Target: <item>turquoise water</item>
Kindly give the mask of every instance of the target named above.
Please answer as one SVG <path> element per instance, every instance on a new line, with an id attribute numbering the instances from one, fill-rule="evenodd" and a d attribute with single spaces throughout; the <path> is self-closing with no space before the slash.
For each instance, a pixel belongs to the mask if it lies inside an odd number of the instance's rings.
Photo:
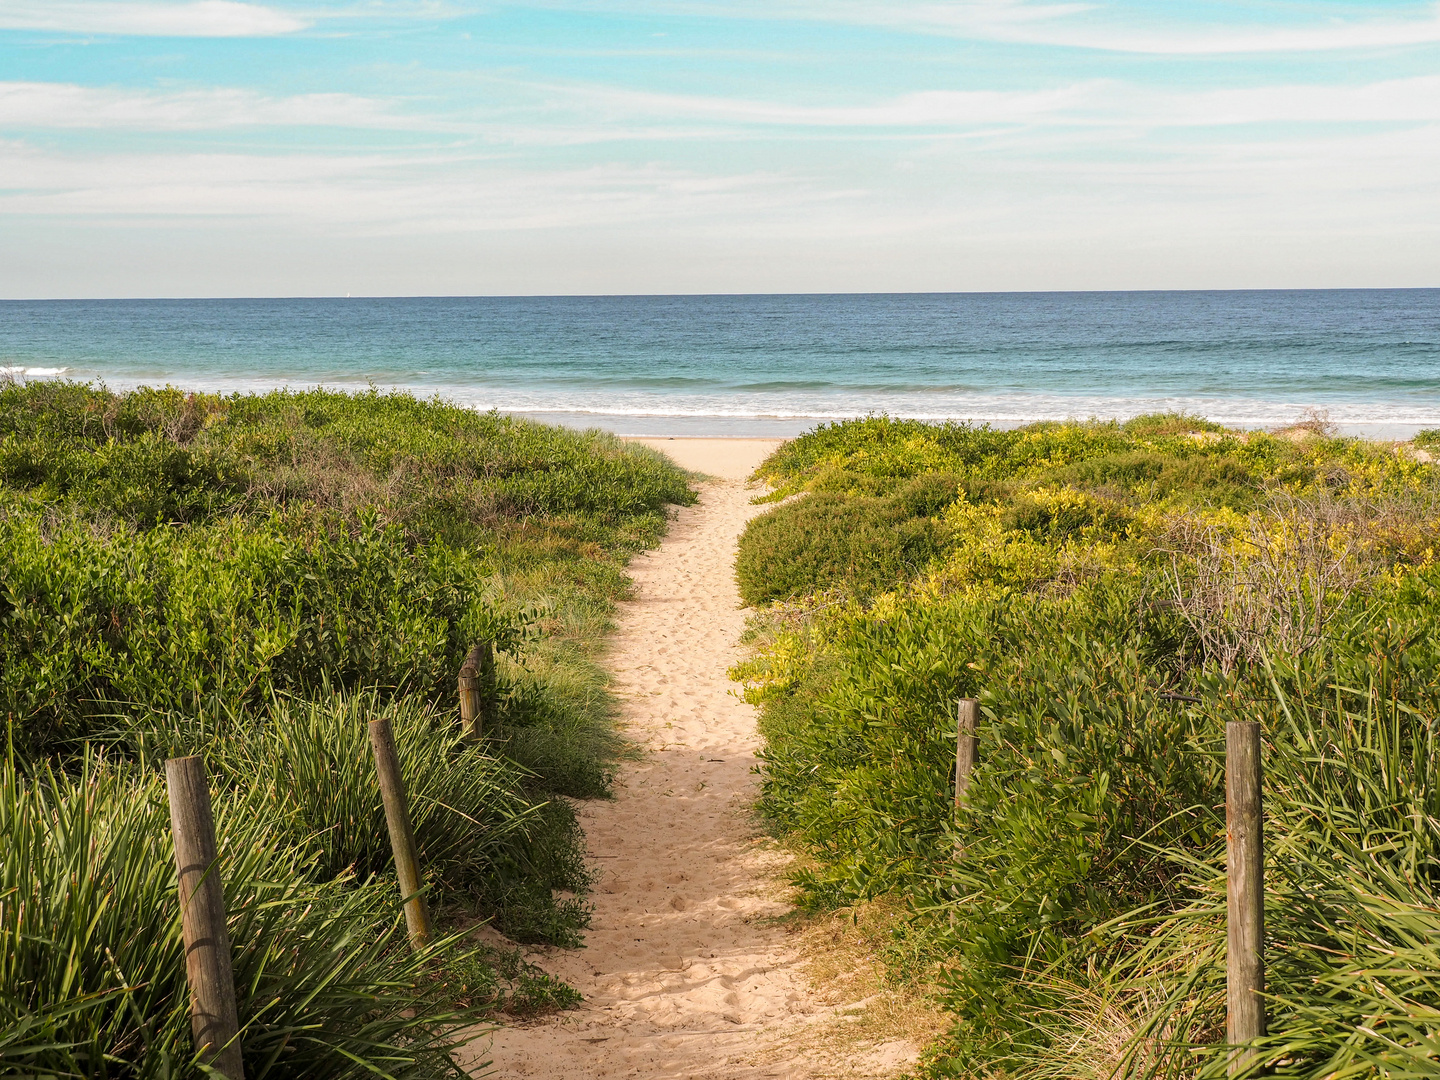
<path id="1" fill-rule="evenodd" d="M 1440 289 L 1116 293 L 58 301 L 0 301 L 0 368 L 18 377 L 102 380 L 114 388 L 161 384 L 222 391 L 282 386 L 399 387 L 472 405 L 630 434 L 788 435 L 827 420 L 870 413 L 1015 424 L 1045 418 L 1126 416 L 1176 408 L 1245 427 L 1279 425 L 1319 408 L 1346 431 L 1401 435 L 1440 424 Z"/>

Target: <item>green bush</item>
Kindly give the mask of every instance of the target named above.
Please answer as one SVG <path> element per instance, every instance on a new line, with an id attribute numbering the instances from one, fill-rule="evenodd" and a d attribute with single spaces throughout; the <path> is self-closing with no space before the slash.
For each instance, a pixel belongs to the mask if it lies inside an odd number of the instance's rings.
<path id="1" fill-rule="evenodd" d="M 335 687 L 381 686 L 392 692 L 443 695 L 472 640 L 490 636 L 507 648 L 517 640 L 517 613 L 502 614 L 484 602 L 485 576 L 473 556 L 441 546 L 413 548 L 397 527 L 366 516 L 351 532 L 320 521 L 274 517 L 258 523 L 237 517 L 187 529 L 138 531 L 125 525 L 102 531 L 74 518 L 50 519 L 23 503 L 14 503 L 0 521 L 0 545 L 9 553 L 0 590 L 0 653 L 6 657 L 0 688 L 0 710 L 24 719 L 20 737 L 30 753 L 50 753 L 93 733 L 96 718 L 122 707 L 195 713 L 215 700 L 234 708 L 257 708 L 276 692 L 302 693 L 319 689 L 322 680 Z"/>
<path id="2" fill-rule="evenodd" d="M 71 1075 L 198 1076 L 188 1051 L 174 878 L 157 775 L 163 757 L 192 751 L 207 757 L 216 783 L 249 1075 L 436 1076 L 456 1073 L 449 1054 L 465 1025 L 502 1007 L 522 1012 L 574 1004 L 577 996 L 502 950 L 457 950 L 445 942 L 412 958 L 397 932 L 398 900 L 365 724 L 383 715 L 395 728 L 431 898 L 441 919 L 490 920 L 517 942 L 576 945 L 589 917 L 582 835 L 572 806 L 556 794 L 606 795 L 618 746 L 604 674 L 596 662 L 616 599 L 626 594 L 625 560 L 663 534 L 668 504 L 694 501 L 682 473 L 658 455 L 599 432 L 569 432 L 397 394 L 280 393 L 221 397 L 147 388 L 124 394 L 65 382 L 0 385 L 0 712 L 10 717 L 9 816 L 0 825 L 0 929 L 7 937 L 0 978 L 0 1069 Z M 486 701 L 487 737 L 479 746 L 460 741 L 454 720 L 456 671 L 477 638 L 496 642 L 499 676 Z"/>
<path id="3" fill-rule="evenodd" d="M 92 515 L 114 515 L 136 524 L 203 520 L 240 511 L 250 517 L 300 503 L 350 513 L 372 506 L 423 538 L 477 544 L 521 530 L 622 547 L 652 541 L 663 528 L 666 504 L 694 500 L 680 473 L 654 453 L 599 432 L 575 432 L 394 393 L 347 394 L 320 390 L 223 397 L 147 387 L 125 394 L 69 383 L 13 383 L 0 389 L 0 482 L 10 489 L 38 491 L 50 503 L 72 504 Z"/>
<path id="4" fill-rule="evenodd" d="M 959 488 L 946 477 L 921 477 L 886 498 L 853 498 L 821 491 L 780 506 L 749 522 L 735 566 L 741 597 L 750 605 L 838 588 L 859 596 L 868 596 L 920 571 L 942 549 L 947 530 L 934 517 L 957 498 Z"/>
<path id="5" fill-rule="evenodd" d="M 1440 828 L 1433 689 L 1425 697 L 1425 713 L 1395 700 L 1406 691 L 1404 644 L 1394 666 L 1371 672 L 1368 685 L 1353 686 L 1355 657 L 1328 668 L 1320 661 L 1276 669 L 1274 680 L 1235 687 L 1191 712 L 1186 756 L 1210 772 L 1209 795 L 1187 810 L 1195 833 L 1184 843 L 1150 837 L 1153 872 L 1168 879 L 1168 902 L 1131 909 L 1069 948 L 1089 952 L 1089 964 L 1032 963 L 1028 981 L 1008 980 L 1001 1010 L 968 998 L 974 988 L 952 973 L 950 1004 L 964 1019 L 931 1057 L 934 1075 L 968 1075 L 983 1064 L 1031 1077 L 1079 1068 L 1131 1076 L 1226 1076 L 1230 1049 L 1224 1044 L 1226 901 L 1223 793 L 1224 719 L 1260 720 L 1264 737 L 1266 844 L 1265 916 L 1268 1035 L 1258 1041 L 1254 1075 L 1314 1077 L 1432 1074 L 1434 1004 L 1440 985 L 1440 898 L 1436 891 Z M 959 941 L 967 932 L 963 916 L 951 930 Z"/>
<path id="6" fill-rule="evenodd" d="M 1122 427 L 1127 434 L 1141 438 L 1158 438 L 1168 436 L 1201 433 L 1226 434 L 1224 425 L 1197 416 L 1181 413 L 1153 413 L 1140 415 L 1123 423 Z"/>
<path id="7" fill-rule="evenodd" d="M 955 1019 L 951 1033 L 927 1052 L 922 1073 L 933 1076 L 1218 1076 L 1225 1072 L 1223 720 L 1259 719 L 1266 736 L 1267 921 L 1271 1034 L 1259 1044 L 1258 1072 L 1323 1080 L 1356 1075 L 1432 1075 L 1439 956 L 1434 947 L 1440 804 L 1433 759 L 1440 690 L 1440 575 L 1435 566 L 1435 472 L 1381 443 L 1226 432 L 1185 417 L 1149 417 L 1126 424 L 1041 424 L 1006 432 L 878 418 L 824 427 L 784 447 L 759 470 L 781 495 L 810 492 L 772 514 L 814 501 L 836 522 L 870 513 L 921 481 L 964 495 L 932 512 L 945 530 L 926 567 L 891 562 L 867 581 L 862 603 L 812 597 L 865 559 L 820 528 L 746 532 L 740 555 L 752 568 L 747 597 L 794 596 L 801 602 L 757 620 L 758 654 L 735 671 L 762 710 L 762 812 L 812 856 L 796 878 L 804 904 L 835 908 L 890 896 L 904 908 L 888 955 L 897 978 L 923 973 Z M 953 806 L 956 697 L 980 697 L 979 763 L 962 808 Z M 1247 635 L 1238 653 L 1226 635 Z"/>

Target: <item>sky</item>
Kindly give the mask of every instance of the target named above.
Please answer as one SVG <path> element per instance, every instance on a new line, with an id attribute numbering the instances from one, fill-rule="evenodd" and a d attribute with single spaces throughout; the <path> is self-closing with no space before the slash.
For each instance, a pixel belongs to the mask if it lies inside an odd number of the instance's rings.
<path id="1" fill-rule="evenodd" d="M 399 0 L 243 3 L 239 0 L 0 0 L 0 297 L 391 295 L 1348 287 L 1440 287 L 1440 7 L 1437 3 L 1135 0 L 559 0 L 529 3 Z"/>

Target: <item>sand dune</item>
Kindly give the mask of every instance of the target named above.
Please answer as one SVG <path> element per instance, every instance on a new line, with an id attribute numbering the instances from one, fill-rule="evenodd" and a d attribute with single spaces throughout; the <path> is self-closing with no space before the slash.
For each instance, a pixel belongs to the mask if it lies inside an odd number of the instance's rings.
<path id="1" fill-rule="evenodd" d="M 786 857 L 759 835 L 749 811 L 755 796 L 755 711 L 735 696 L 726 670 L 742 656 L 737 644 L 745 622 L 732 578 L 736 539 L 755 512 L 743 480 L 777 443 L 770 440 L 643 440 L 671 454 L 682 466 L 710 474 L 697 507 L 682 509 L 662 547 L 632 563 L 637 599 L 623 606 L 610 664 L 624 707 L 624 729 L 644 752 L 619 775 L 614 802 L 593 801 L 581 809 L 591 855 L 601 871 L 586 949 L 532 958 L 582 991 L 586 1004 L 576 1010 L 527 1025 L 503 1028 L 476 1049 L 492 1059 L 498 1077 L 601 1080 L 612 1077 L 801 1078 L 836 1075 L 814 1052 L 800 1052 L 797 1034 L 836 1014 L 811 992 L 794 939 L 769 918 L 786 913 L 775 878 Z M 862 1075 L 887 1075 L 912 1059 L 908 1044 L 874 1047 Z"/>

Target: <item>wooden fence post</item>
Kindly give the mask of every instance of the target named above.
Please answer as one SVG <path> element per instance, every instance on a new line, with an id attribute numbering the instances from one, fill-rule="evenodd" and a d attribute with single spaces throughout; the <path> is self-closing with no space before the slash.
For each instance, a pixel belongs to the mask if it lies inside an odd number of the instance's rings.
<path id="1" fill-rule="evenodd" d="M 190 756 L 166 760 L 166 778 L 175 850 L 193 1042 L 202 1061 L 230 1080 L 243 1080 L 244 1075 L 232 961 L 222 881 L 219 872 L 213 814 L 203 757 Z"/>
<path id="2" fill-rule="evenodd" d="M 1246 1043 L 1265 1034 L 1264 977 L 1264 924 L 1261 737 L 1259 722 L 1226 722 L 1227 922 L 1227 1041 L 1233 1045 Z M 1242 1071 L 1249 1063 L 1250 1056 L 1237 1052 L 1231 1057 L 1230 1072 Z"/>
<path id="3" fill-rule="evenodd" d="M 458 685 L 462 725 L 467 736 L 473 739 L 480 739 L 484 733 L 484 696 L 492 689 L 494 678 L 494 654 L 493 643 L 489 641 L 479 641 L 470 650 L 459 672 Z"/>
<path id="4" fill-rule="evenodd" d="M 430 936 L 430 923 L 427 905 L 421 891 L 422 885 L 413 830 L 411 823 L 392 730 L 388 719 L 382 718 L 369 722 L 368 729 L 372 745 L 410 941 L 413 947 L 418 949 L 428 943 Z"/>
<path id="5" fill-rule="evenodd" d="M 976 734 L 978 726 L 978 698 L 960 698 L 957 704 L 957 739 L 955 781 L 955 804 L 958 808 L 965 800 L 972 772 L 975 764 L 978 741 Z"/>

